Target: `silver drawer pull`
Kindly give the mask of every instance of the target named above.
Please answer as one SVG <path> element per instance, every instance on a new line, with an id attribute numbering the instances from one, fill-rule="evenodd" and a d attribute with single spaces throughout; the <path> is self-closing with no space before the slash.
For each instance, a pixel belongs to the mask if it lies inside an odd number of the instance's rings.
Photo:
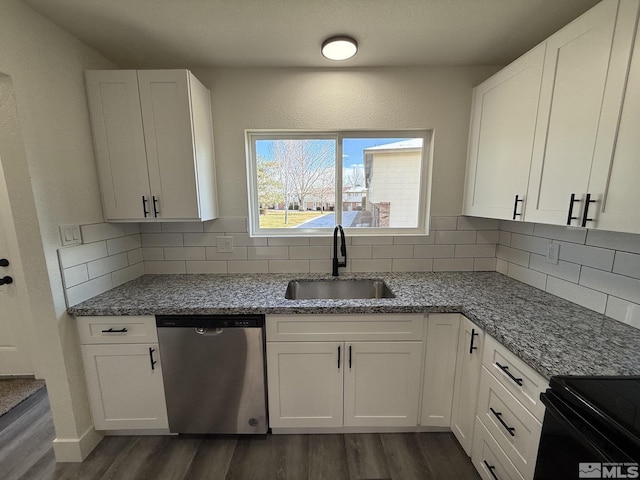
<path id="1" fill-rule="evenodd" d="M 504 366 L 497 362 L 495 362 L 495 365 L 499 367 L 507 376 L 517 384 L 520 386 L 524 385 L 523 384 L 523 379 L 521 378 L 517 378 L 511 374 L 511 373 L 508 366 Z"/>
<path id="2" fill-rule="evenodd" d="M 508 426 L 502 418 L 502 414 L 501 412 L 497 412 L 491 407 L 490 406 L 490 410 L 493 414 L 499 421 L 502 425 L 508 432 L 511 436 L 515 436 L 515 428 L 513 427 Z"/>

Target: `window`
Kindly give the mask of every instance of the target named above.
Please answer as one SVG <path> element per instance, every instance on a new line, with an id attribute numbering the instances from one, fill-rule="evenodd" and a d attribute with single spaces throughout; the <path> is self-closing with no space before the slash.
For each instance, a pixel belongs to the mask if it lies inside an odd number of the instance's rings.
<path id="1" fill-rule="evenodd" d="M 427 130 L 383 132 L 302 132 L 246 131 L 250 216 L 250 233 L 255 236 L 301 236 L 325 234 L 340 224 L 352 234 L 427 234 L 430 134 Z"/>

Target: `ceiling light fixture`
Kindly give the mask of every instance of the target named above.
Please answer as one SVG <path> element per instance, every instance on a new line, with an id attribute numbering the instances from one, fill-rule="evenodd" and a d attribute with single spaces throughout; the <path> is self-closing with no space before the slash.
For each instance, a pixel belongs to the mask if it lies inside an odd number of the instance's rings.
<path id="1" fill-rule="evenodd" d="M 358 49 L 356 40 L 348 36 L 336 36 L 327 39 L 323 42 L 321 50 L 323 56 L 331 60 L 345 60 L 351 58 L 356 54 Z"/>

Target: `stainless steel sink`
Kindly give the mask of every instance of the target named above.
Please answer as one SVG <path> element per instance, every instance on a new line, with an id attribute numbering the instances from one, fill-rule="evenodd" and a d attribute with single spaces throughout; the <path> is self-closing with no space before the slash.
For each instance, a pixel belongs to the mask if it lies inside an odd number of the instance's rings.
<path id="1" fill-rule="evenodd" d="M 367 299 L 394 298 L 395 296 L 383 280 L 377 279 L 358 279 L 330 280 L 293 280 L 289 282 L 285 295 L 286 299 Z"/>

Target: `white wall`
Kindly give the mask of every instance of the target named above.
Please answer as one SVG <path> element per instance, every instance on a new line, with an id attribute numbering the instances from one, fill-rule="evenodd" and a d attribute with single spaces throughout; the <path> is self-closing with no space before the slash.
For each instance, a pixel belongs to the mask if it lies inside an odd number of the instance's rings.
<path id="1" fill-rule="evenodd" d="M 87 68 L 113 68 L 114 65 L 17 0 L 3 0 L 1 4 L 0 25 L 0 73 L 10 77 L 23 141 L 16 153 L 2 156 L 12 211 L 14 215 L 31 303 L 38 351 L 37 366 L 46 379 L 57 438 L 54 446 L 58 460 L 71 460 L 93 447 L 92 425 L 87 404 L 80 353 L 74 320 L 65 313 L 65 303 L 56 250 L 60 245 L 58 230 L 60 224 L 101 222 L 102 216 L 84 88 L 83 70 Z M 86 444 L 79 443 L 79 438 L 84 436 Z"/>
<path id="2" fill-rule="evenodd" d="M 432 215 L 458 215 L 461 211 L 472 88 L 495 72 L 497 67 L 454 67 L 439 68 L 313 69 L 255 69 L 251 68 L 192 70 L 198 79 L 211 90 L 215 148 L 221 217 L 247 217 L 247 199 L 244 129 L 404 129 L 413 128 L 434 129 Z"/>

